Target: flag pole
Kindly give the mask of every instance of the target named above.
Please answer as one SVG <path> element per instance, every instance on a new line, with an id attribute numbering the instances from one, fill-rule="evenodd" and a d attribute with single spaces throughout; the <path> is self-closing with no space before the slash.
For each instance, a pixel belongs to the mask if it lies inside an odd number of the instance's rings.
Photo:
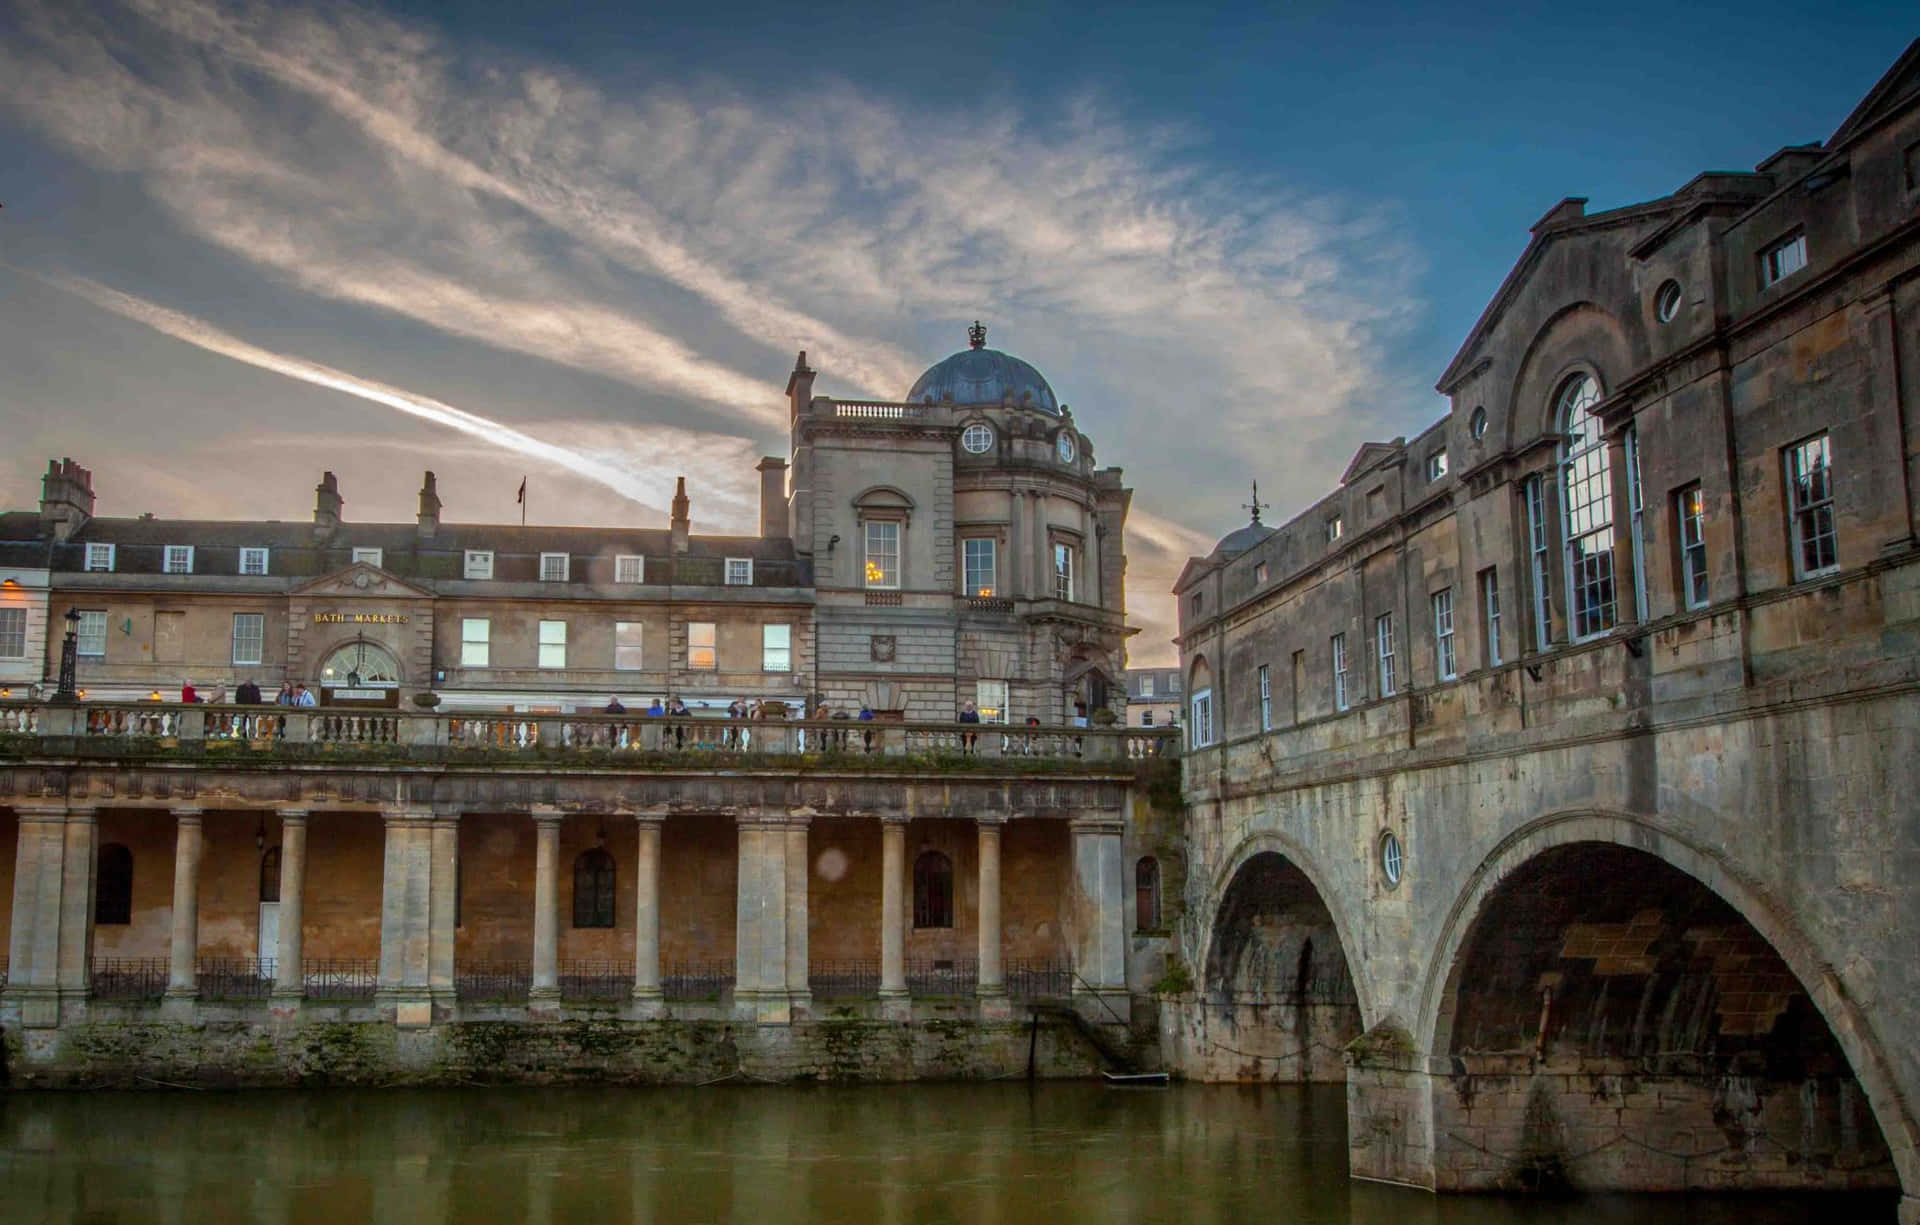
<path id="1" fill-rule="evenodd" d="M 524 475 L 517 494 L 517 500 L 520 504 L 521 518 L 521 525 L 524 529 L 526 522 L 526 503 L 527 481 Z"/>

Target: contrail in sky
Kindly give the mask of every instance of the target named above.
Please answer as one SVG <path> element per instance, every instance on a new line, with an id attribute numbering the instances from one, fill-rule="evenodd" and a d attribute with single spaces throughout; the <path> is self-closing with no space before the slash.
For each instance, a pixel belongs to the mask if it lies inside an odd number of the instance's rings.
<path id="1" fill-rule="evenodd" d="M 633 473 L 619 466 L 541 440 L 504 424 L 445 403 L 295 357 L 286 356 L 252 345 L 205 321 L 84 278 L 29 273 L 45 282 L 82 298 L 103 309 L 210 352 L 312 384 L 343 392 L 449 428 L 511 451 L 576 472 L 629 499 L 647 505 L 657 505 L 660 496 Z"/>

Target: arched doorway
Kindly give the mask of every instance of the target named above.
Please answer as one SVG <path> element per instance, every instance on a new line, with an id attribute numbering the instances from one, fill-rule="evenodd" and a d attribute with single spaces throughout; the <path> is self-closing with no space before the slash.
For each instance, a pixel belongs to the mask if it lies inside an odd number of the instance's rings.
<path id="1" fill-rule="evenodd" d="M 359 637 L 336 648 L 327 655 L 321 666 L 319 676 L 322 684 L 331 687 L 391 686 L 400 684 L 404 678 L 397 657 L 383 645 Z"/>
<path id="2" fill-rule="evenodd" d="M 1653 853 L 1612 842 L 1567 840 L 1520 862 L 1484 894 L 1454 957 L 1435 1019 L 1432 1054 L 1448 1061 L 1451 1085 L 1433 1091 L 1435 1166 L 1442 1189 L 1892 1188 L 1898 1185 L 1892 1158 L 1846 1053 L 1781 953 L 1724 898 Z M 1444 1147 L 1471 1143 L 1473 1159 L 1451 1160 Z"/>
<path id="3" fill-rule="evenodd" d="M 1261 850 L 1240 864 L 1223 894 L 1212 928 L 1195 1024 L 1196 1051 L 1204 1060 L 1208 1079 L 1259 1081 L 1344 1081 L 1343 1047 L 1361 1032 L 1361 1010 L 1342 943 L 1328 906 L 1308 876 L 1284 854 Z"/>

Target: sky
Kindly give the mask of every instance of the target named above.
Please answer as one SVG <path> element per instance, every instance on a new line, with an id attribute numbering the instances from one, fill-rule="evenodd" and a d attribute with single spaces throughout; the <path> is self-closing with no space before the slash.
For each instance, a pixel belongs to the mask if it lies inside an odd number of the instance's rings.
<path id="1" fill-rule="evenodd" d="M 1245 521 L 1252 481 L 1278 523 L 1320 497 L 1364 441 L 1414 434 L 1447 411 L 1432 386 L 1525 245 L 1529 226 L 1566 195 L 1596 211 L 1666 195 L 1705 169 L 1748 169 L 1783 145 L 1824 140 L 1920 30 L 1912 5 L 1267 4 L 572 4 L 0 1 L 0 507 L 34 507 L 47 458 L 70 456 L 93 470 L 101 515 L 307 520 L 322 469 L 337 472 L 349 521 L 408 521 L 423 470 L 433 468 L 449 521 L 513 522 L 524 475 L 531 522 L 660 526 L 677 475 L 687 476 L 695 532 L 754 532 L 758 456 L 786 454 L 784 377 L 804 348 L 822 394 L 894 400 L 983 319 L 990 343 L 1038 366 L 1107 465 L 1136 490 L 1128 536 L 1132 663 L 1172 663 L 1170 585 L 1186 559 Z"/>

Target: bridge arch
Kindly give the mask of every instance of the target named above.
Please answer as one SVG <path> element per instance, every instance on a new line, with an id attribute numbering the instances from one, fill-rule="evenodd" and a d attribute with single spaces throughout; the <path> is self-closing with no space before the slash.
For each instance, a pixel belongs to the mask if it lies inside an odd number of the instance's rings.
<path id="1" fill-rule="evenodd" d="M 1434 1088 L 1436 1114 L 1474 1101 L 1472 1085 L 1499 1083 L 1486 1072 L 1506 1072 L 1508 1083 L 1521 1086 L 1530 1120 L 1535 1111 L 1549 1025 L 1545 1012 L 1552 985 L 1543 981 L 1539 1043 L 1530 1060 L 1475 1055 L 1461 1015 L 1462 993 L 1483 932 L 1491 936 L 1515 922 L 1514 894 L 1530 888 L 1552 897 L 1593 875 L 1580 869 L 1603 863 L 1631 868 L 1679 887 L 1695 886 L 1709 919 L 1714 907 L 1764 942 L 1758 961 L 1777 959 L 1792 976 L 1805 1003 L 1779 1005 L 1773 1017 L 1790 1025 L 1798 1019 L 1789 1010 L 1810 1006 L 1865 1096 L 1867 1107 L 1910 1199 L 1919 1185 L 1914 1123 L 1876 1032 L 1830 965 L 1782 905 L 1720 853 L 1695 844 L 1655 818 L 1605 811 L 1584 810 L 1547 814 L 1520 827 L 1501 840 L 1464 881 L 1446 915 L 1427 959 L 1414 1037 L 1436 1071 L 1451 1068 L 1456 1093 Z M 1571 936 L 1559 951 L 1562 958 L 1581 958 L 1595 949 L 1575 952 Z M 1723 1089 L 1741 1078 L 1737 1060 L 1724 1070 Z M 1595 923 L 1579 924 L 1598 942 L 1610 934 Z M 1722 992 L 1701 990 L 1718 1016 Z M 1725 1103 L 1714 1106 L 1715 1122 L 1726 1124 Z M 1730 1145 L 1737 1143 L 1732 1126 L 1721 1127 Z M 1635 974 L 1639 968 L 1625 965 L 1618 973 Z M 1756 1024 L 1775 1025 L 1763 1012 Z M 1435 1134 L 1446 1129 L 1436 1116 Z M 1622 943 L 1612 953 L 1631 952 Z"/>

